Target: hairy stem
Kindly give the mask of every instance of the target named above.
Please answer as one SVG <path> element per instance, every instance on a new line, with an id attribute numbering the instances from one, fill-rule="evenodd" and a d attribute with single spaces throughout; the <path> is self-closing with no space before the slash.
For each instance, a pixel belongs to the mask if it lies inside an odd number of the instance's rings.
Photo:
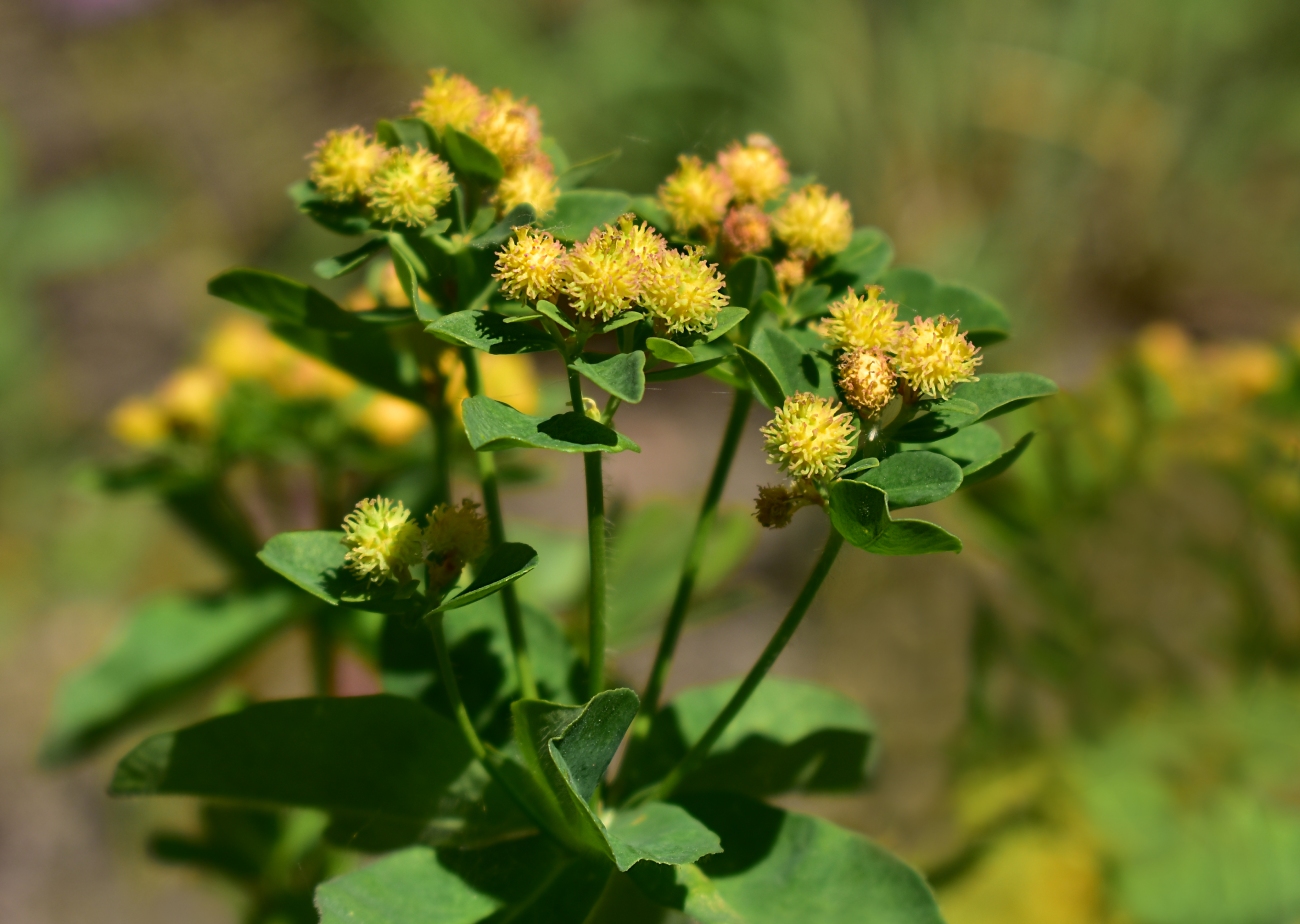
<path id="1" fill-rule="evenodd" d="M 501 590 L 500 594 L 521 693 L 524 698 L 538 699 L 538 689 L 528 649 L 520 604 L 515 586 L 510 584 Z M 489 525 L 491 545 L 494 549 L 506 541 L 504 522 L 499 493 L 495 454 L 491 452 L 475 452 L 482 494 Z M 467 390 L 471 396 L 482 394 L 482 381 L 476 353 L 471 349 L 465 349 L 460 352 L 465 367 Z"/>
<path id="2" fill-rule="evenodd" d="M 589 621 L 588 692 L 590 698 L 604 689 L 606 621 L 606 546 L 602 454 L 598 452 L 583 453 L 587 511 L 589 552 L 589 586 L 588 601 Z M 577 413 L 584 413 L 581 386 L 578 373 L 571 368 L 567 370 L 572 404 Z"/>
<path id="3" fill-rule="evenodd" d="M 633 804 L 670 795 L 685 777 L 694 770 L 706 759 L 711 749 L 765 677 L 794 634 L 831 567 L 843 544 L 843 538 L 832 528 L 822 552 L 794 603 L 760 656 L 735 692 L 702 736 L 668 775 L 657 784 L 639 793 L 630 800 Z"/>
<path id="4" fill-rule="evenodd" d="M 752 402 L 752 393 L 747 389 L 737 389 L 734 393 L 730 412 L 712 473 L 687 550 L 670 612 L 664 627 L 641 705 L 638 732 L 642 733 L 657 710 L 688 609 L 709 535 L 716 518 L 717 507 L 727 480 Z"/>
<path id="5" fill-rule="evenodd" d="M 461 697 L 448 651 L 443 624 L 443 614 L 439 612 L 431 612 L 424 617 L 430 629 L 437 657 L 440 676 L 458 724 L 471 750 L 479 760 L 486 760 L 487 750 L 479 737 Z"/>

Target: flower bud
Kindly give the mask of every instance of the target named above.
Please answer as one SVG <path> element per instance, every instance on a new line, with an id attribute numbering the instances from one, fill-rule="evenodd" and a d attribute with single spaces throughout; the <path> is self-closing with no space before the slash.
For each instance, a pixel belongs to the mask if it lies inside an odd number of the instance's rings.
<path id="1" fill-rule="evenodd" d="M 345 202 L 356 200 L 364 195 L 375 172 L 387 157 L 387 150 L 359 126 L 341 131 L 330 131 L 316 146 L 314 151 L 310 156 L 309 178 L 321 195 L 332 201 Z"/>
<path id="2" fill-rule="evenodd" d="M 978 380 L 974 373 L 982 359 L 977 348 L 959 330 L 959 322 L 941 315 L 932 319 L 917 318 L 909 325 L 904 325 L 893 344 L 894 364 L 897 373 L 915 395 L 936 399 L 947 399 L 956 383 Z"/>
<path id="3" fill-rule="evenodd" d="M 659 323 L 655 326 L 669 333 L 691 330 L 699 332 L 711 330 L 715 325 L 718 312 L 728 304 L 729 299 L 722 291 L 724 281 L 716 267 L 703 259 L 703 248 L 691 248 L 684 252 L 667 249 L 650 261 L 641 295 L 641 303 Z"/>
<path id="4" fill-rule="evenodd" d="M 500 281 L 502 294 L 507 298 L 531 302 L 553 298 L 565 282 L 566 251 L 562 243 L 547 232 L 523 227 L 515 230 L 515 237 L 498 252 L 495 276 Z"/>
<path id="5" fill-rule="evenodd" d="M 409 568 L 420 561 L 420 530 L 410 519 L 410 513 L 400 501 L 379 497 L 360 501 L 343 522 L 344 536 L 342 542 L 348 549 L 345 558 L 345 567 L 359 578 L 378 585 L 393 579 L 404 584 L 411 579 Z"/>
<path id="6" fill-rule="evenodd" d="M 367 189 L 371 211 L 377 221 L 386 224 L 401 224 L 414 227 L 423 227 L 435 220 L 438 207 L 450 199 L 455 183 L 449 168 L 441 159 L 422 148 L 412 150 L 404 147 L 391 150 L 384 164 L 375 172 Z"/>
<path id="7" fill-rule="evenodd" d="M 826 480 L 838 473 L 853 453 L 855 432 L 850 413 L 841 413 L 842 407 L 836 399 L 820 397 L 809 393 L 798 393 L 786 399 L 769 424 L 762 429 L 769 461 L 796 479 Z"/>
<path id="8" fill-rule="evenodd" d="M 466 499 L 457 507 L 441 503 L 430 513 L 421 539 L 422 551 L 427 570 L 430 590 L 444 590 L 455 583 L 464 567 L 479 558 L 487 549 L 489 537 L 487 519 L 477 513 L 478 504 Z"/>
<path id="9" fill-rule="evenodd" d="M 669 176 L 658 190 L 659 203 L 671 219 L 678 233 L 686 233 L 696 228 L 714 229 L 722 219 L 733 193 L 731 181 L 717 165 L 704 165 L 698 157 L 691 155 L 681 155 L 677 172 Z"/>
<path id="10" fill-rule="evenodd" d="M 783 292 L 788 293 L 793 289 L 804 282 L 806 277 L 806 271 L 804 261 L 793 257 L 789 257 L 778 262 L 774 267 L 777 281 Z"/>
<path id="11" fill-rule="evenodd" d="M 495 200 L 499 214 L 504 214 L 521 204 L 531 205 L 539 218 L 553 213 L 560 192 L 548 161 L 535 160 L 524 163 L 505 175 L 498 186 Z"/>
<path id="12" fill-rule="evenodd" d="M 837 193 L 828 195 L 825 186 L 814 184 L 792 193 L 772 217 L 777 236 L 796 254 L 823 257 L 840 252 L 848 246 L 854 231 L 849 203 Z"/>
<path id="13" fill-rule="evenodd" d="M 880 348 L 855 348 L 842 354 L 837 363 L 837 378 L 840 389 L 847 403 L 864 418 L 875 417 L 886 407 L 895 394 L 895 373 L 891 367 L 889 358 Z"/>
<path id="14" fill-rule="evenodd" d="M 851 291 L 830 305 L 830 318 L 821 323 L 819 332 L 835 349 L 851 349 L 890 348 L 903 324 L 896 320 L 898 304 L 880 299 L 883 289 L 878 286 L 867 286 L 865 299 Z"/>
<path id="15" fill-rule="evenodd" d="M 446 69 L 436 69 L 429 72 L 430 82 L 423 92 L 422 98 L 411 105 L 416 115 L 440 132 L 449 127 L 462 132 L 468 132 L 479 119 L 486 105 L 486 100 L 480 90 L 471 82 L 461 75 L 448 73 Z"/>
<path id="16" fill-rule="evenodd" d="M 508 172 L 538 155 L 541 138 L 541 120 L 537 108 L 515 98 L 508 90 L 495 89 L 491 93 L 478 119 L 469 134 L 495 154 Z"/>
<path id="17" fill-rule="evenodd" d="M 760 134 L 750 134 L 743 145 L 736 141 L 718 156 L 718 163 L 733 184 L 736 201 L 761 205 L 778 196 L 784 189 L 790 178 L 787 164 L 779 149 L 767 136 Z"/>
<path id="18" fill-rule="evenodd" d="M 771 245 L 771 220 L 758 205 L 749 204 L 733 209 L 728 212 L 722 226 L 722 240 L 724 251 L 731 260 L 750 254 L 758 253 L 768 249 Z"/>
<path id="19" fill-rule="evenodd" d="M 813 505 L 821 505 L 823 501 L 815 486 L 806 481 L 799 481 L 792 485 L 778 485 L 760 486 L 758 495 L 755 501 L 755 516 L 762 527 L 774 529 L 784 528 L 790 523 L 794 514 L 803 507 Z"/>

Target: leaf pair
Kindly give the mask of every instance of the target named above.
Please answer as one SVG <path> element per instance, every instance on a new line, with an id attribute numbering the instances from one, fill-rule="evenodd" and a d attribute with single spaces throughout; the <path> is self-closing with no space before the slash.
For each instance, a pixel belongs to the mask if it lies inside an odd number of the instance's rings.
<path id="1" fill-rule="evenodd" d="M 875 554 L 888 555 L 910 555 L 949 551 L 960 552 L 963 546 L 960 540 L 936 524 L 916 519 L 895 520 L 890 516 L 888 494 L 880 488 L 862 481 L 840 480 L 831 485 L 829 507 L 832 525 L 850 544 Z"/>
<path id="2" fill-rule="evenodd" d="M 640 451 L 640 447 L 627 437 L 579 412 L 572 411 L 546 418 L 525 414 L 503 403 L 484 396 L 474 396 L 462 402 L 462 417 L 469 443 L 476 451 L 497 451 L 513 448 L 538 448 L 570 453 Z"/>

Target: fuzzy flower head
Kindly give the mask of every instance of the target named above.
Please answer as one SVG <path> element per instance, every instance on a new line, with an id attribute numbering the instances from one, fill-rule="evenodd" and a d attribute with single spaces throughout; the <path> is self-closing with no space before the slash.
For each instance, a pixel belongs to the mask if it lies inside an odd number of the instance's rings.
<path id="1" fill-rule="evenodd" d="M 777 146 L 767 136 L 760 134 L 750 134 L 743 146 L 737 141 L 718 155 L 718 163 L 733 184 L 736 201 L 761 205 L 773 199 L 783 191 L 790 177 L 787 163 Z"/>
<path id="2" fill-rule="evenodd" d="M 669 334 L 688 330 L 700 332 L 711 330 L 715 325 L 718 312 L 728 304 L 729 299 L 722 291 L 724 281 L 716 267 L 705 261 L 702 248 L 690 248 L 685 251 L 665 250 L 651 263 L 642 289 L 641 302 Z"/>
<path id="3" fill-rule="evenodd" d="M 658 190 L 659 203 L 672 220 L 675 228 L 683 234 L 696 228 L 713 229 L 722 219 L 733 193 L 731 180 L 717 165 L 704 165 L 698 156 L 682 155 L 676 172 L 668 177 Z"/>
<path id="4" fill-rule="evenodd" d="M 519 205 L 526 204 L 531 205 L 538 217 L 544 217 L 553 212 L 559 196 L 559 189 L 549 163 L 541 160 L 527 161 L 505 175 L 498 185 L 495 202 L 500 213 L 504 214 Z"/>
<path id="5" fill-rule="evenodd" d="M 410 521 L 410 513 L 400 501 L 379 497 L 360 501 L 343 522 L 344 536 L 342 542 L 348 548 L 344 565 L 357 577 L 377 585 L 392 580 L 404 583 L 410 580 L 409 568 L 420 561 L 420 532 L 416 524 Z"/>
<path id="6" fill-rule="evenodd" d="M 564 290 L 578 315 L 597 320 L 609 320 L 630 307 L 640 295 L 646 272 L 646 261 L 633 250 L 632 243 L 616 226 L 608 225 L 593 231 L 587 240 L 574 246 L 567 260 L 567 280 Z"/>
<path id="7" fill-rule="evenodd" d="M 893 346 L 894 364 L 898 374 L 914 394 L 934 399 L 947 399 L 956 383 L 978 380 L 974 373 L 982 359 L 977 348 L 959 330 L 959 322 L 941 315 L 931 319 L 916 318 L 912 324 L 903 326 Z"/>
<path id="8" fill-rule="evenodd" d="M 777 281 L 783 292 L 788 293 L 806 280 L 806 270 L 804 261 L 797 258 L 789 257 L 778 262 L 774 267 Z"/>
<path id="9" fill-rule="evenodd" d="M 823 501 L 815 486 L 807 481 L 800 481 L 790 485 L 776 485 L 760 486 L 758 495 L 755 501 L 755 516 L 762 527 L 774 529 L 784 528 L 790 523 L 794 514 L 803 507 L 813 505 L 822 505 Z"/>
<path id="10" fill-rule="evenodd" d="M 808 393 L 797 393 L 786 399 L 781 407 L 776 410 L 773 420 L 761 431 L 765 437 L 765 446 L 770 462 L 797 479 L 828 480 L 841 470 L 853 453 L 855 432 L 850 414 L 841 412 L 843 407 L 834 399 L 821 397 Z"/>
<path id="11" fill-rule="evenodd" d="M 777 235 L 795 253 L 823 257 L 840 252 L 848 246 L 854 230 L 849 203 L 837 193 L 829 194 L 823 185 L 813 184 L 791 194 L 772 218 Z"/>
<path id="12" fill-rule="evenodd" d="M 541 120 L 537 108 L 515 98 L 509 91 L 498 89 L 492 91 L 478 119 L 469 134 L 495 154 L 508 172 L 529 160 L 538 153 L 541 139 Z"/>
<path id="13" fill-rule="evenodd" d="M 309 178 L 321 195 L 330 200 L 338 202 L 348 202 L 363 197 L 373 175 L 386 158 L 388 151 L 362 128 L 354 127 L 341 131 L 331 131 L 318 143 L 310 156 Z"/>
<path id="14" fill-rule="evenodd" d="M 635 215 L 629 213 L 620 217 L 617 224 L 621 248 L 629 252 L 643 262 L 654 259 L 667 250 L 668 244 L 657 231 L 645 222 L 637 222 Z"/>
<path id="15" fill-rule="evenodd" d="M 542 299 L 552 299 L 563 284 L 565 275 L 566 253 L 564 245 L 547 232 L 524 227 L 515 230 L 515 237 L 498 252 L 495 277 L 500 280 L 502 293 L 508 298 L 532 302 Z"/>
<path id="16" fill-rule="evenodd" d="M 398 148 L 392 150 L 382 167 L 376 171 L 367 190 L 371 210 L 377 220 L 383 223 L 422 227 L 435 220 L 438 207 L 450 199 L 455 183 L 449 167 L 441 159 L 422 148 L 416 149 Z"/>
<path id="17" fill-rule="evenodd" d="M 479 119 L 486 105 L 486 101 L 480 90 L 466 78 L 457 74 L 449 74 L 446 69 L 436 69 L 429 72 L 430 82 L 423 92 L 422 98 L 411 105 L 416 115 L 440 132 L 448 127 L 464 132 L 470 130 Z"/>
<path id="18" fill-rule="evenodd" d="M 867 286 L 865 298 L 851 291 L 830 306 L 830 317 L 820 325 L 820 333 L 835 349 L 851 349 L 890 348 L 903 324 L 897 321 L 897 303 L 882 300 L 883 288 L 876 286 Z"/>
<path id="19" fill-rule="evenodd" d="M 767 250 L 771 245 L 771 220 L 759 206 L 751 204 L 729 210 L 722 225 L 722 238 L 723 248 L 728 257 L 733 259 Z"/>
<path id="20" fill-rule="evenodd" d="M 845 401 L 865 419 L 879 415 L 895 394 L 896 376 L 891 366 L 889 358 L 880 348 L 855 348 L 842 354 L 837 363 L 837 380 Z"/>
<path id="21" fill-rule="evenodd" d="M 458 506 L 440 504 L 430 513 L 421 538 L 422 551 L 426 564 L 430 588 L 444 589 L 454 584 L 463 568 L 480 557 L 487 549 L 489 537 L 487 519 L 478 513 L 478 504 L 466 499 Z"/>

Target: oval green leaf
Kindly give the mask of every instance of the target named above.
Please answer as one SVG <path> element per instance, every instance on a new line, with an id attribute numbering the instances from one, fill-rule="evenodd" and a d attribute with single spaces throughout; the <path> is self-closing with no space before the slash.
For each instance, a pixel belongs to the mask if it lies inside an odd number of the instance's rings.
<path id="1" fill-rule="evenodd" d="M 934 503 L 956 492 L 962 484 L 963 471 L 957 463 L 940 454 L 926 451 L 909 451 L 895 454 L 882 460 L 880 465 L 859 476 L 858 480 L 886 491 L 891 510 Z"/>
<path id="2" fill-rule="evenodd" d="M 544 227 L 562 240 L 573 241 L 585 239 L 596 228 L 612 222 L 630 210 L 631 198 L 624 192 L 612 190 L 581 189 L 563 192 L 558 199 L 555 211 Z"/>
<path id="3" fill-rule="evenodd" d="M 538 564 L 538 553 L 531 547 L 522 543 L 506 542 L 496 548 L 480 568 L 471 584 L 460 593 L 440 605 L 436 611 L 452 610 L 475 602 L 496 592 L 531 572 Z"/>
<path id="4" fill-rule="evenodd" d="M 442 133 L 443 150 L 449 163 L 457 173 L 485 184 L 498 183 L 504 176 L 503 166 L 495 154 L 475 139 L 448 126 Z"/>
<path id="5" fill-rule="evenodd" d="M 640 447 L 627 437 L 580 413 L 572 411 L 546 418 L 523 414 L 508 405 L 485 396 L 474 396 L 462 402 L 462 417 L 469 443 L 476 451 L 497 451 L 510 448 L 536 448 L 567 452 L 605 452 L 640 451 Z"/>
<path id="6" fill-rule="evenodd" d="M 554 340 L 528 323 L 513 323 L 504 316 L 488 310 L 471 309 L 452 313 L 440 317 L 425 328 L 427 332 L 453 345 L 467 347 L 496 355 L 515 354 L 553 350 L 556 346 Z"/>
<path id="7" fill-rule="evenodd" d="M 646 380 L 644 371 L 645 355 L 641 350 L 601 357 L 597 354 L 584 354 L 569 366 L 608 393 L 628 403 L 639 403 L 644 397 Z"/>

